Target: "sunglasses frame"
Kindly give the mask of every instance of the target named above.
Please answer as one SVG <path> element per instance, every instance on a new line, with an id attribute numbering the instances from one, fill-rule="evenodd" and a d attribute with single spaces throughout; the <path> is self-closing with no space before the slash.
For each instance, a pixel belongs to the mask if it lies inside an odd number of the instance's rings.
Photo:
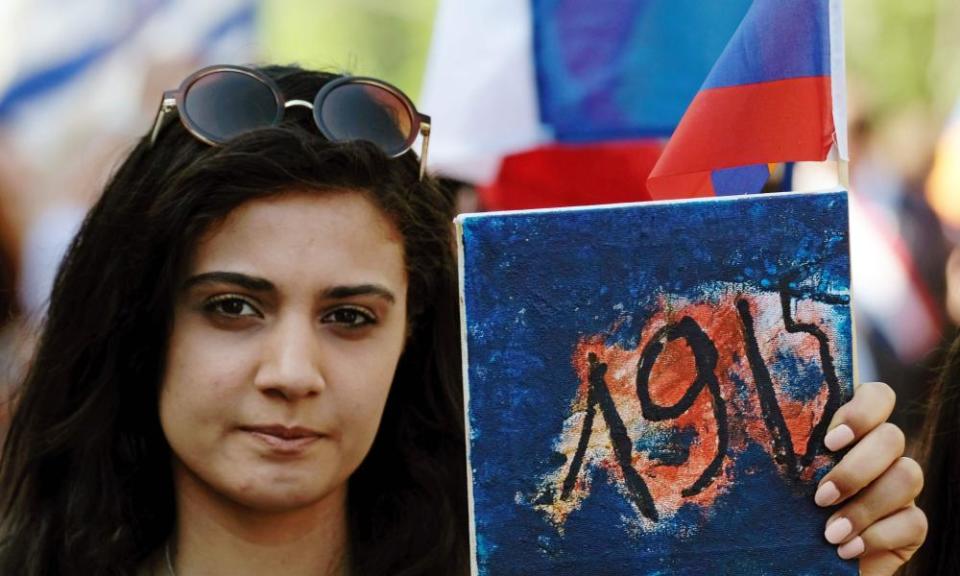
<path id="1" fill-rule="evenodd" d="M 330 142 L 343 142 L 348 141 L 336 137 L 322 120 L 320 112 L 327 96 L 340 86 L 351 84 L 367 85 L 381 89 L 401 102 L 410 119 L 411 127 L 401 150 L 388 156 L 392 158 L 399 157 L 411 149 L 418 135 L 422 135 L 419 176 L 422 181 L 425 173 L 431 126 L 431 118 L 417 110 L 412 102 L 401 90 L 386 82 L 370 77 L 342 76 L 325 83 L 315 96 L 313 102 L 297 99 L 286 100 L 279 87 L 272 78 L 257 70 L 241 66 L 229 65 L 216 65 L 200 69 L 185 78 L 177 89 L 164 91 L 150 135 L 149 146 L 154 144 L 167 114 L 176 111 L 184 128 L 199 140 L 211 146 L 219 146 L 224 143 L 206 132 L 188 115 L 184 113 L 186 95 L 194 83 L 208 75 L 225 72 L 241 74 L 252 78 L 267 86 L 276 100 L 277 112 L 271 123 L 264 126 L 276 126 L 282 121 L 287 108 L 297 106 L 310 108 L 316 127 Z"/>

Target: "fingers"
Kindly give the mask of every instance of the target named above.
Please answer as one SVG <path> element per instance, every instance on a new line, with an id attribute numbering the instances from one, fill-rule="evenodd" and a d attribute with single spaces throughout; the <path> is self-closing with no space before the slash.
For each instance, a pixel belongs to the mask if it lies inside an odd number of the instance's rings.
<path id="1" fill-rule="evenodd" d="M 911 557 L 924 541 L 927 531 L 927 518 L 918 507 L 911 505 L 875 523 L 858 536 L 838 547 L 838 555 L 843 559 L 861 558 L 860 567 L 862 576 L 887 576 L 891 574 Z"/>
<path id="2" fill-rule="evenodd" d="M 874 482 L 861 493 L 832 515 L 826 526 L 825 537 L 832 544 L 845 544 L 876 522 L 898 511 L 910 506 L 923 488 L 923 476 L 921 467 L 917 462 L 909 458 L 900 458 Z"/>
<path id="3" fill-rule="evenodd" d="M 905 444 L 904 434 L 897 426 L 883 422 L 867 433 L 820 482 L 814 499 L 819 506 L 831 506 L 841 503 L 875 481 L 903 455 Z"/>
<path id="4" fill-rule="evenodd" d="M 852 400 L 837 411 L 831 421 L 824 443 L 829 450 L 838 451 L 851 447 L 839 463 L 821 479 L 814 500 L 821 506 L 842 506 L 828 521 L 824 535 L 829 542 L 837 546 L 838 555 L 845 559 L 860 558 L 861 576 L 889 576 L 908 560 L 924 541 L 927 529 L 926 516 L 913 504 L 923 487 L 923 474 L 919 465 L 911 459 L 903 457 L 905 442 L 904 433 L 896 426 L 885 421 L 893 411 L 896 398 L 892 389 L 883 383 L 868 383 L 858 387 Z"/>
<path id="5" fill-rule="evenodd" d="M 896 394 L 888 385 L 878 382 L 861 384 L 856 390 L 852 400 L 839 408 L 832 418 L 824 442 L 828 449 L 835 451 L 840 450 L 866 435 L 889 418 L 894 408 L 896 400 Z"/>

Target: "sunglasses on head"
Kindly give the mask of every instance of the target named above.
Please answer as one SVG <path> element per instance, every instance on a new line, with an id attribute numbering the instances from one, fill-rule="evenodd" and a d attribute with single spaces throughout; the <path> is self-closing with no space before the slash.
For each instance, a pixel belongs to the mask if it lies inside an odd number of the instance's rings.
<path id="1" fill-rule="evenodd" d="M 214 146 L 220 145 L 245 132 L 277 125 L 282 121 L 286 107 L 300 106 L 310 108 L 317 128 L 330 142 L 371 141 L 390 157 L 398 157 L 411 149 L 419 133 L 423 135 L 420 158 L 420 179 L 424 175 L 428 150 L 430 127 L 430 117 L 418 112 L 408 97 L 394 86 L 373 78 L 343 76 L 329 81 L 320 89 L 311 102 L 303 100 L 286 100 L 275 82 L 261 71 L 239 66 L 220 65 L 204 68 L 187 77 L 176 90 L 165 91 L 150 137 L 150 146 L 154 144 L 166 113 L 176 110 L 184 127 L 199 140 Z"/>

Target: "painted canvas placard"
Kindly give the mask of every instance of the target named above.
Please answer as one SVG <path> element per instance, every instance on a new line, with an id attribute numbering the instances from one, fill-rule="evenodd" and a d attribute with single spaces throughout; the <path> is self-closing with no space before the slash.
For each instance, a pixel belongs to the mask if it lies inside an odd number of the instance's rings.
<path id="1" fill-rule="evenodd" d="M 479 575 L 782 576 L 856 575 L 858 564 L 841 560 L 822 536 L 828 513 L 812 502 L 816 483 L 835 461 L 822 445 L 826 427 L 834 411 L 853 394 L 847 196 L 841 192 L 793 193 L 584 208 L 469 215 L 459 217 L 474 573 Z"/>

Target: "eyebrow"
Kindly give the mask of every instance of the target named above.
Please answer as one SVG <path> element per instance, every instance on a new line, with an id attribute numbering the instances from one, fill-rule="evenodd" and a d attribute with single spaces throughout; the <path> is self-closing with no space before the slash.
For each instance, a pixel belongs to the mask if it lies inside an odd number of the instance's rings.
<path id="1" fill-rule="evenodd" d="M 267 292 L 276 291 L 275 286 L 269 281 L 263 278 L 251 276 L 245 274 L 232 272 L 219 272 L 209 272 L 196 275 L 189 278 L 184 282 L 181 289 L 185 291 L 189 290 L 196 286 L 211 284 L 232 284 L 256 292 Z"/>
<path id="2" fill-rule="evenodd" d="M 370 295 L 379 297 L 391 303 L 396 303 L 396 298 L 392 291 L 382 286 L 374 284 L 361 284 L 359 285 L 347 285 L 331 287 L 323 291 L 323 297 L 331 299 L 344 299 L 356 296 L 363 296 Z"/>
<path id="3" fill-rule="evenodd" d="M 276 292 L 276 286 L 271 282 L 263 278 L 235 272 L 216 271 L 199 274 L 189 278 L 183 283 L 182 290 L 187 291 L 199 285 L 214 284 L 231 284 L 255 292 Z M 359 296 L 375 296 L 392 303 L 396 303 L 396 297 L 393 292 L 383 286 L 375 284 L 360 284 L 356 285 L 340 285 L 327 288 L 321 294 L 322 298 L 338 300 Z"/>

